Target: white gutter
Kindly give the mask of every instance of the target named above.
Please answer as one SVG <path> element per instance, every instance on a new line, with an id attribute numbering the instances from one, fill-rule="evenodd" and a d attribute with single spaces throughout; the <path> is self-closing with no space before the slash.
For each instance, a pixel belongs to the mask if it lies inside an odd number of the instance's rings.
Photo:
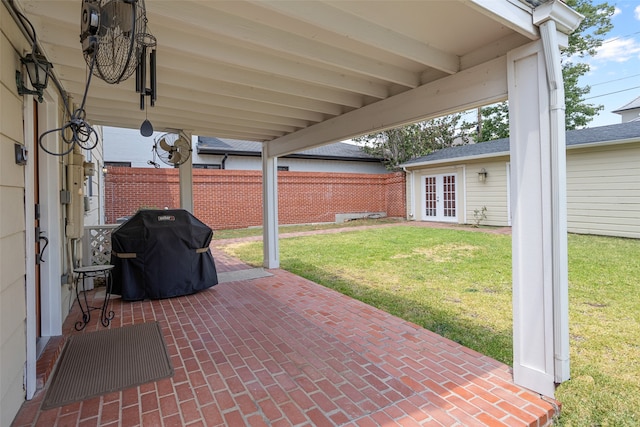
<path id="1" fill-rule="evenodd" d="M 580 144 L 576 144 L 568 145 L 567 148 L 569 150 L 581 148 L 601 147 L 605 147 L 613 145 L 619 145 L 632 143 L 636 143 L 640 142 L 640 137 L 636 137 L 632 138 L 628 138 L 616 140 L 607 141 L 603 142 L 593 142 Z"/>
<path id="2" fill-rule="evenodd" d="M 455 157 L 444 159 L 432 161 L 419 162 L 408 164 L 402 166 L 405 171 L 407 167 L 408 168 L 416 168 L 424 166 L 429 166 L 447 163 L 455 163 L 466 162 L 472 160 L 476 160 L 481 159 L 498 157 L 511 155 L 509 151 L 501 151 L 499 152 L 489 153 L 478 155 L 459 157 Z"/>

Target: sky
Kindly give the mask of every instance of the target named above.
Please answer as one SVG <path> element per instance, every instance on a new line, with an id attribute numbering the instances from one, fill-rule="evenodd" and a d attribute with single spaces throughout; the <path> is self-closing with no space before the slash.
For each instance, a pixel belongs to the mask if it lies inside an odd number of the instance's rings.
<path id="1" fill-rule="evenodd" d="M 580 86 L 591 85 L 591 92 L 585 96 L 586 102 L 604 106 L 603 110 L 587 126 L 592 127 L 621 123 L 621 115 L 610 112 L 640 97 L 640 0 L 609 0 L 608 3 L 616 8 L 615 14 L 612 18 L 613 28 L 606 36 L 603 44 L 594 57 L 587 57 L 583 59 L 591 66 L 590 72 L 579 80 Z"/>
<path id="2" fill-rule="evenodd" d="M 591 68 L 589 73 L 581 77 L 579 81 L 579 86 L 591 86 L 591 92 L 585 96 L 585 102 L 592 104 L 605 106 L 592 121 L 588 123 L 587 127 L 596 127 L 621 123 L 621 115 L 612 112 L 640 97 L 640 0 L 590 0 L 595 4 L 606 2 L 610 5 L 615 6 L 615 15 L 611 18 L 613 26 L 612 30 L 605 36 L 603 44 L 598 50 L 597 54 L 574 60 L 588 63 Z M 475 109 L 464 113 L 463 119 L 469 122 L 475 122 L 477 113 Z"/>

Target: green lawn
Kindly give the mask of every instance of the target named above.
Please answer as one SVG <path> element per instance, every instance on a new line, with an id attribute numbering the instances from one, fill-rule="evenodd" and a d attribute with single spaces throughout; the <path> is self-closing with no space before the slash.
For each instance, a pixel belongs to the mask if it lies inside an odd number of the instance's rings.
<path id="1" fill-rule="evenodd" d="M 511 269 L 511 237 L 468 231 L 399 226 L 334 234 L 285 239 L 280 242 L 282 268 L 353 297 L 431 330 L 510 365 L 512 360 Z M 569 242 L 570 318 L 572 379 L 559 387 L 555 397 L 563 403 L 563 414 L 558 424 L 568 426 L 625 426 L 640 425 L 640 285 L 640 240 L 570 235 Z M 261 242 L 227 247 L 228 252 L 250 263 L 261 265 Z"/>
<path id="2" fill-rule="evenodd" d="M 303 231 L 309 231 L 342 228 L 347 228 L 394 223 L 402 222 L 395 218 L 384 218 L 376 219 L 359 219 L 343 222 L 345 223 L 326 223 L 295 225 L 281 225 L 279 228 L 279 234 L 291 233 Z M 262 236 L 262 227 L 252 227 L 248 228 L 221 230 L 214 231 L 213 238 L 215 240 L 258 236 Z"/>

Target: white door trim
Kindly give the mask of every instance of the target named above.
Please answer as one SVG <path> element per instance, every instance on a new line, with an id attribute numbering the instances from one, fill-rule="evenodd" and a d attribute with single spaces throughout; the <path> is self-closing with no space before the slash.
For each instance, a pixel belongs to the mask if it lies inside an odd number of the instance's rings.
<path id="1" fill-rule="evenodd" d="M 32 159 L 28 159 L 24 170 L 25 192 L 24 196 L 25 204 L 25 252 L 26 320 L 26 348 L 25 383 L 26 399 L 31 400 L 35 394 L 36 386 L 37 338 L 37 316 L 35 282 L 35 222 L 34 193 L 34 172 L 35 166 Z M 33 152 L 35 135 L 33 129 L 35 118 L 33 112 L 33 100 L 31 96 L 23 97 L 23 106 L 24 142 L 28 152 Z"/>
<path id="2" fill-rule="evenodd" d="M 59 199 L 60 195 L 59 158 L 40 151 L 40 179 L 41 229 L 49 240 L 49 244 L 44 255 L 45 262 L 41 263 L 41 336 L 58 336 L 62 334 L 62 295 L 61 282 L 63 259 L 63 252 L 65 245 L 62 226 L 62 206 Z M 56 94 L 45 97 L 45 103 L 40 105 L 39 112 L 39 126 L 40 132 L 49 129 L 56 129 L 59 125 L 59 113 Z"/>
<path id="3" fill-rule="evenodd" d="M 442 173 L 423 175 L 420 178 L 421 205 L 420 210 L 421 220 L 425 221 L 446 222 L 458 222 L 459 203 L 458 202 L 458 192 L 459 184 L 458 175 L 455 171 L 448 173 Z M 435 204 L 433 208 L 435 215 L 427 215 L 426 183 L 428 178 L 433 178 L 435 187 Z M 453 177 L 453 206 L 446 206 L 445 177 Z M 454 216 L 447 215 L 452 208 L 454 212 Z"/>
<path id="4" fill-rule="evenodd" d="M 62 329 L 61 284 L 60 284 L 63 244 L 61 240 L 62 233 L 61 211 L 59 200 L 59 158 L 41 152 L 39 157 L 40 179 L 41 228 L 50 240 L 45 255 L 46 262 L 41 264 L 40 299 L 41 333 L 42 337 L 61 335 Z M 37 351 L 36 323 L 37 319 L 35 287 L 35 252 L 34 161 L 29 159 L 25 168 L 25 230 L 26 312 L 26 343 L 25 384 L 26 400 L 32 400 L 37 386 L 37 375 L 36 371 Z M 58 95 L 50 88 L 45 91 L 44 104 L 38 104 L 38 115 L 40 132 L 44 129 L 53 129 L 59 126 L 58 115 Z M 32 97 L 24 97 L 23 115 L 24 119 L 24 141 L 29 152 L 34 152 L 37 136 L 33 130 L 35 118 L 33 111 Z"/>

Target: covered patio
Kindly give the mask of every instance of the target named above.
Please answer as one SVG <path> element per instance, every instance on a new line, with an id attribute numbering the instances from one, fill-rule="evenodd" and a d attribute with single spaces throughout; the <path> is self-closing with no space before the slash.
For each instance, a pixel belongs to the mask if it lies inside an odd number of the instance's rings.
<path id="1" fill-rule="evenodd" d="M 510 426 L 543 426 L 550 422 L 557 408 L 553 401 L 514 384 L 509 367 L 422 328 L 285 271 L 272 269 L 273 277 L 223 283 L 195 295 L 162 300 L 135 302 L 114 301 L 115 318 L 111 328 L 157 320 L 161 326 L 175 372 L 173 377 L 45 411 L 40 409 L 46 387 L 25 403 L 15 420 L 14 426 L 377 426 L 469 426 L 473 425 Z M 215 250 L 214 254 L 219 272 L 251 268 Z M 59 342 L 52 342 L 39 366 L 39 375 L 46 376 L 52 368 L 46 362 L 61 348 Z M 80 315 L 76 305 L 64 326 L 65 337 L 76 333 L 72 326 Z M 92 332 L 103 328 L 94 318 L 85 331 Z"/>
<path id="2" fill-rule="evenodd" d="M 79 40 L 80 0 L 2 0 L 4 53 L 17 68 L 30 51 L 40 52 L 53 64 L 52 83 L 44 91 L 42 105 L 13 88 L 14 68 L 8 65 L 2 75 L 4 89 L 11 88 L 11 116 L 4 119 L 13 139 L 4 146 L 34 153 L 44 146 L 67 148 L 63 136 L 52 131 L 65 122 L 63 101 L 75 106 L 86 98 L 85 110 L 87 123 L 138 129 L 147 117 L 157 131 L 258 141 L 262 143 L 262 201 L 264 258 L 264 267 L 275 270 L 273 278 L 222 286 L 192 297 L 118 306 L 118 317 L 124 325 L 158 318 L 171 344 L 179 374 L 159 390 L 140 388 L 135 397 L 122 395 L 42 414 L 37 422 L 50 426 L 49 417 L 77 417 L 89 405 L 99 418 L 116 408 L 163 418 L 159 397 L 179 395 L 167 424 L 205 419 L 190 376 L 210 378 L 202 392 L 220 393 L 215 407 L 221 417 L 256 415 L 276 422 L 290 409 L 299 416 L 293 424 L 366 423 L 376 417 L 413 417 L 418 423 L 443 415 L 469 425 L 462 417 L 488 417 L 514 424 L 548 422 L 551 406 L 521 386 L 551 398 L 557 384 L 569 379 L 564 101 L 560 51 L 583 18 L 560 0 L 362 1 L 147 1 L 148 28 L 157 39 L 157 102 L 143 111 L 134 78 L 113 86 L 95 77 L 88 86 L 88 69 Z M 514 349 L 513 371 L 422 330 L 279 271 L 277 162 L 282 155 L 505 100 L 510 101 Z M 67 315 L 72 273 L 83 216 L 84 182 L 91 174 L 83 164 L 101 157 L 77 145 L 65 158 L 42 155 L 16 170 L 25 180 L 12 185 L 14 235 L 24 237 L 25 270 L 13 279 L 14 300 L 25 301 L 24 310 L 3 325 L 2 348 L 12 357 L 11 384 L 0 402 L 12 415 L 24 398 L 27 413 L 35 413 L 39 344 L 63 335 L 75 313 Z M 193 212 L 193 166 L 189 160 L 179 166 L 181 207 Z M 36 270 L 36 230 L 50 236 L 51 257 Z M 129 422 L 127 416 L 105 417 L 105 425 Z M 73 198 L 65 210 L 61 209 L 62 193 Z M 37 203 L 43 229 L 35 225 Z M 312 399 L 297 401 L 301 389 Z M 108 31 L 128 32 L 116 25 Z"/>

